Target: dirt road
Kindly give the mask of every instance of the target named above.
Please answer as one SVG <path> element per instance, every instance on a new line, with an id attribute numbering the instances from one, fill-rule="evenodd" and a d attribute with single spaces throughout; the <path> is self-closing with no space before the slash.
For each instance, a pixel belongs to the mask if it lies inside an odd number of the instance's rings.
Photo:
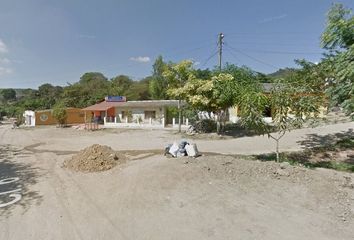
<path id="1" fill-rule="evenodd" d="M 106 144 L 117 150 L 132 149 L 159 149 L 171 141 L 181 139 L 172 132 L 131 130 L 116 130 L 96 132 L 88 132 L 69 129 L 43 128 L 10 130 L 8 126 L 0 126 L 0 180 L 12 178 L 17 181 L 0 184 L 0 193 L 20 189 L 14 193 L 21 195 L 21 200 L 0 209 L 0 239 L 203 239 L 354 239 L 354 174 L 324 170 L 312 170 L 266 162 L 248 161 L 229 156 L 209 155 L 194 159 L 169 159 L 159 155 L 128 162 L 105 172 L 85 174 L 71 171 L 61 168 L 63 161 L 77 151 L 93 143 Z M 209 152 L 242 153 L 256 153 L 260 151 L 272 151 L 272 142 L 265 143 L 261 136 L 251 138 L 224 140 L 196 140 L 200 149 Z M 283 148 L 289 145 L 289 151 L 301 148 L 297 142 L 307 137 L 303 134 L 314 132 L 321 134 L 334 133 L 348 130 L 352 125 L 341 124 L 323 129 L 300 130 L 286 140 Z M 7 194 L 0 194 L 0 203 L 7 202 L 13 199 Z"/>

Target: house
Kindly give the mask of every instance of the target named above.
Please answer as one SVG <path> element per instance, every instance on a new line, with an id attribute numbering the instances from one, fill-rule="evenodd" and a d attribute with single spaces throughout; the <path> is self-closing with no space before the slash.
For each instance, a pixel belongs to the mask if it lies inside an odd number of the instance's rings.
<path id="1" fill-rule="evenodd" d="M 104 101 L 82 109 L 82 111 L 86 112 L 86 122 L 93 121 L 103 123 L 104 127 L 108 128 L 123 127 L 143 127 L 164 128 L 167 124 L 167 117 L 166 115 L 168 107 L 178 107 L 180 101 L 176 100 L 156 100 L 134 101 L 126 101 L 125 97 L 114 96 L 112 97 L 106 97 Z M 185 119 L 184 124 L 188 126 L 188 119 Z M 186 103 L 181 102 L 181 106 Z"/>
<path id="2" fill-rule="evenodd" d="M 239 111 L 240 111 L 239 106 L 235 106 L 228 109 L 229 111 L 229 121 L 236 123 L 239 119 L 240 116 Z M 264 118 L 262 119 L 266 122 L 271 123 L 273 120 L 273 109 L 270 107 L 266 109 L 263 114 Z M 274 87 L 274 83 L 262 83 L 263 93 L 266 95 L 272 94 L 271 93 Z M 323 117 L 325 116 L 327 111 L 327 107 L 323 106 L 319 109 L 319 117 Z M 303 93 L 298 93 L 301 94 L 305 94 Z M 290 113 L 289 116 L 291 115 Z"/>
<path id="3" fill-rule="evenodd" d="M 26 110 L 23 115 L 26 127 L 27 126 L 50 125 L 54 125 L 58 124 L 57 120 L 53 117 L 51 108 L 46 110 L 40 110 L 36 111 Z M 85 123 L 85 114 L 81 109 L 77 108 L 66 108 L 67 116 L 66 124 L 80 124 Z"/>

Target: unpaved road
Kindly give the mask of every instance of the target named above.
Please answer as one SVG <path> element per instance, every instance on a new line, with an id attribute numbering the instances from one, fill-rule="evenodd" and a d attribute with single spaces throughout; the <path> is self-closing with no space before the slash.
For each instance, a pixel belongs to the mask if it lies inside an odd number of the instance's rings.
<path id="1" fill-rule="evenodd" d="M 180 139 L 179 135 L 169 132 L 141 130 L 115 130 L 95 132 L 88 132 L 69 129 L 44 128 L 32 129 L 11 129 L 7 126 L 0 126 L 0 180 L 17 177 L 19 181 L 0 185 L 0 192 L 21 188 L 21 200 L 7 207 L 0 208 L 0 239 L 149 239 L 354 239 L 354 174 L 325 170 L 312 170 L 288 166 L 281 168 L 277 163 L 248 161 L 229 156 L 209 155 L 194 159 L 171 159 L 158 155 L 129 162 L 105 172 L 85 174 L 61 168 L 63 161 L 77 151 L 94 143 L 105 144 L 117 150 L 134 149 L 160 149 L 169 142 Z M 202 151 L 225 153 L 248 153 L 269 152 L 273 150 L 273 143 L 261 137 L 224 140 L 195 140 Z M 297 142 L 306 138 L 305 134 L 314 133 L 322 135 L 348 131 L 353 124 L 339 124 L 324 128 L 299 130 L 289 134 L 282 145 L 283 149 L 295 150 L 303 147 Z M 4 193 L 0 198 L 0 203 L 12 200 Z"/>

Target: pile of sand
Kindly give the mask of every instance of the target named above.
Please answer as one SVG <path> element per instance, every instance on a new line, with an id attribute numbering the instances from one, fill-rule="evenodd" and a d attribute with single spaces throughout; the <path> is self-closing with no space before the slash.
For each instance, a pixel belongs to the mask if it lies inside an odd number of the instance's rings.
<path id="1" fill-rule="evenodd" d="M 93 172 L 109 170 L 118 164 L 125 162 L 125 157 L 112 149 L 111 147 L 103 145 L 95 144 L 91 146 L 84 149 L 70 159 L 65 160 L 62 166 L 76 171 L 87 172 Z"/>

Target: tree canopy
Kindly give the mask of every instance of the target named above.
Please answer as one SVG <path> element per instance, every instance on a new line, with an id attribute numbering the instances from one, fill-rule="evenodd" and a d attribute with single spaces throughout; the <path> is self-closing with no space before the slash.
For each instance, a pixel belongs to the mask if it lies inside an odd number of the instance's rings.
<path id="1" fill-rule="evenodd" d="M 1 90 L 1 94 L 4 100 L 6 101 L 15 100 L 16 98 L 16 91 L 14 89 L 10 88 L 8 89 L 3 89 Z"/>
<path id="2" fill-rule="evenodd" d="M 338 105 L 344 108 L 347 113 L 352 115 L 353 119 L 354 105 L 354 14 L 348 9 L 344 8 L 342 4 L 334 4 L 328 13 L 327 25 L 325 30 L 322 35 L 321 39 L 323 48 L 329 51 L 322 62 L 323 70 L 328 73 L 327 83 L 328 85 L 327 92 L 333 105 Z"/>

